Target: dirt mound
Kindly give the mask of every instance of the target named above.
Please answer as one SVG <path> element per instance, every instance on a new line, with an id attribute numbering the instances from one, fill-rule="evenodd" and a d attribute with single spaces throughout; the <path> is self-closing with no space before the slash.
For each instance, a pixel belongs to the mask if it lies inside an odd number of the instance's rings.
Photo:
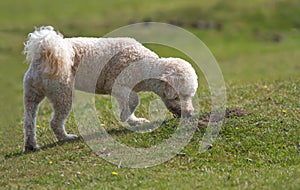
<path id="1" fill-rule="evenodd" d="M 198 127 L 201 127 L 208 126 L 208 123 L 211 116 L 211 121 L 215 121 L 216 122 L 221 120 L 222 118 L 217 114 L 210 112 L 211 113 L 204 114 L 199 118 Z M 232 109 L 226 108 L 224 118 L 239 117 L 243 117 L 242 116 L 247 114 L 247 112 L 243 110 L 236 108 Z"/>

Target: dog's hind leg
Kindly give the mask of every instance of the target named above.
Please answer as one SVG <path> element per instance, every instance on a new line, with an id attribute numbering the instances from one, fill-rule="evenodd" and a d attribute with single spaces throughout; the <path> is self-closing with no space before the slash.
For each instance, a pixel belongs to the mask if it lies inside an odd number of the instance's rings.
<path id="1" fill-rule="evenodd" d="M 40 149 L 36 141 L 36 119 L 39 103 L 44 99 L 44 95 L 39 94 L 38 95 L 36 90 L 32 89 L 32 87 L 30 83 L 30 81 L 25 81 L 24 84 L 24 146 L 23 151 L 36 150 Z"/>
<path id="2" fill-rule="evenodd" d="M 58 141 L 62 141 L 69 140 L 77 138 L 77 136 L 72 134 L 67 134 L 67 133 L 64 126 L 67 118 L 71 110 L 72 106 L 72 93 L 71 89 L 67 89 L 65 88 L 60 91 L 64 93 L 58 93 L 48 97 L 52 105 L 53 111 L 54 113 L 50 123 L 51 128 L 53 131 Z"/>

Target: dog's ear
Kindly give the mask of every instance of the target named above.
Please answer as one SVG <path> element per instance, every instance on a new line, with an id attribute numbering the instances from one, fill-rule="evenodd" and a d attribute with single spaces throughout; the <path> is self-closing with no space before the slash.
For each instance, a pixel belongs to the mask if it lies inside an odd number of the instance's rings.
<path id="1" fill-rule="evenodd" d="M 161 82 L 162 80 L 164 84 L 162 85 L 164 86 L 163 89 L 163 93 L 166 97 L 168 99 L 175 99 L 177 94 L 176 91 L 172 85 L 176 84 L 175 82 L 175 78 L 173 76 L 169 75 L 163 75 L 165 76 L 161 77 Z"/>
<path id="2" fill-rule="evenodd" d="M 164 93 L 168 100 L 169 99 L 175 99 L 177 95 L 176 91 L 171 85 L 166 82 L 165 81 L 164 88 Z"/>

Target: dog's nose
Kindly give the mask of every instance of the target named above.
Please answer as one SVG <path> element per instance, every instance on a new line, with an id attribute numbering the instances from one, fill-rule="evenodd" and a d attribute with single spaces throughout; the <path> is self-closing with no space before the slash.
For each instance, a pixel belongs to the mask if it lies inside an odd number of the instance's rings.
<path id="1" fill-rule="evenodd" d="M 191 117 L 192 115 L 192 111 L 183 111 L 182 113 L 182 117 L 186 118 L 187 117 Z"/>

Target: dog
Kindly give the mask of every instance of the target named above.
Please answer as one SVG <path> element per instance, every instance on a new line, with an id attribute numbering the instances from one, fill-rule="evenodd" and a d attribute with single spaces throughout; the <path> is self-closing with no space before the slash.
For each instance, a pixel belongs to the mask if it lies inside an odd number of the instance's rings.
<path id="1" fill-rule="evenodd" d="M 36 120 L 39 103 L 47 96 L 53 109 L 53 114 L 50 125 L 58 141 L 63 141 L 77 138 L 76 135 L 67 133 L 64 128 L 65 122 L 71 110 L 74 92 L 75 89 L 98 94 L 109 94 L 115 97 L 118 103 L 120 111 L 120 118 L 122 122 L 126 122 L 130 125 L 136 125 L 150 121 L 144 118 L 137 118 L 134 114 L 134 110 L 139 104 L 139 98 L 136 92 L 145 91 L 150 91 L 155 93 L 161 98 L 168 110 L 176 116 L 187 117 L 191 116 L 194 109 L 192 103 L 192 98 L 195 94 L 198 87 L 197 76 L 195 71 L 190 63 L 178 58 L 161 58 L 155 53 L 145 47 L 134 39 L 125 37 L 111 38 L 97 38 L 81 37 L 65 38 L 51 26 L 43 26 L 28 34 L 28 40 L 24 45 L 24 50 L 23 52 L 26 56 L 26 61 L 31 63 L 25 75 L 24 82 L 24 151 L 35 150 L 39 149 L 36 138 Z"/>

